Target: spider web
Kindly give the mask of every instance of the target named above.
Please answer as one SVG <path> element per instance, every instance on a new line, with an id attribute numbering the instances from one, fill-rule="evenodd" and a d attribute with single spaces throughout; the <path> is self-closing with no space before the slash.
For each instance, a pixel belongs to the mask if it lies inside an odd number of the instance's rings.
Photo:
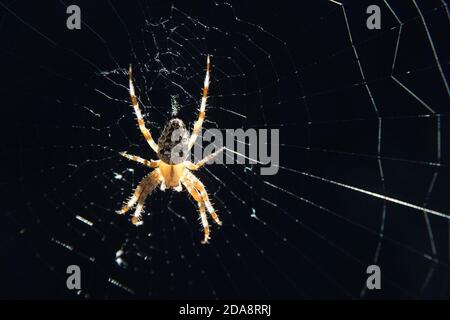
<path id="1" fill-rule="evenodd" d="M 445 29 L 450 18 L 445 1 L 418 1 L 400 2 L 387 1 L 302 1 L 295 5 L 280 1 L 277 9 L 265 4 L 204 1 L 195 4 L 136 1 L 81 2 L 82 30 L 69 32 L 65 27 L 67 2 L 61 1 L 35 4 L 3 3 L 0 31 L 8 45 L 1 49 L 5 83 L 2 87 L 4 102 L 2 158 L 4 162 L 1 182 L 5 208 L 0 243 L 7 278 L 5 296 L 62 296 L 88 298 L 144 297 L 157 298 L 449 298 L 449 133 L 448 48 Z M 212 224 L 212 241 L 207 247 L 200 244 L 202 234 L 196 204 L 186 192 L 156 191 L 148 197 L 143 227 L 135 228 L 127 217 L 115 214 L 147 171 L 117 154 L 122 150 L 151 160 L 156 158 L 138 131 L 129 99 L 127 69 L 132 63 L 136 89 L 147 126 L 156 138 L 168 120 L 177 115 L 191 127 L 197 118 L 207 54 L 212 55 L 212 78 L 204 128 L 280 129 L 280 171 L 274 176 L 260 176 L 260 165 L 210 165 L 195 173 L 205 185 L 224 225 L 220 228 Z M 74 263 L 82 268 L 83 286 L 79 292 L 65 289 L 66 268 Z M 371 31 L 366 28 L 366 7 L 378 3 L 382 13 L 382 30 Z M 382 271 L 382 290 L 366 290 L 366 266 L 378 264 Z"/>

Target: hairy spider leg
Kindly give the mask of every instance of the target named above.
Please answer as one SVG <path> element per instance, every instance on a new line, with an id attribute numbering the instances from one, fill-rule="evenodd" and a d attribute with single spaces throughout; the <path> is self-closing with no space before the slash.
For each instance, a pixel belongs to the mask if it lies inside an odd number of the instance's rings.
<path id="1" fill-rule="evenodd" d="M 186 166 L 189 170 L 193 170 L 193 171 L 197 170 L 219 155 L 224 149 L 224 147 L 221 148 L 208 156 L 207 156 L 198 162 L 197 163 L 193 163 L 189 161 L 186 162 Z"/>
<path id="2" fill-rule="evenodd" d="M 194 183 L 188 178 L 184 175 L 181 180 L 182 183 L 187 190 L 197 203 L 199 207 L 199 209 L 200 217 L 204 232 L 204 238 L 201 243 L 205 244 L 209 241 L 210 237 L 210 232 L 209 225 L 206 214 L 205 205 L 201 195 L 198 190 L 194 187 Z"/>
<path id="3" fill-rule="evenodd" d="M 206 189 L 202 182 L 193 174 L 187 170 L 186 174 L 187 178 L 193 182 L 195 188 L 197 189 L 201 196 L 203 201 L 205 204 L 207 209 L 215 223 L 219 224 L 217 225 L 222 225 L 222 223 L 219 218 L 209 199 Z"/>
<path id="4" fill-rule="evenodd" d="M 142 116 L 137 97 L 136 98 L 132 77 L 132 68 L 130 64 L 129 69 L 129 87 L 131 102 L 133 106 L 135 114 L 136 114 L 138 125 L 141 132 L 147 142 L 154 151 L 156 153 L 158 153 L 159 148 L 158 146 L 153 139 L 149 130 L 146 128 L 144 120 Z"/>
<path id="5" fill-rule="evenodd" d="M 155 174 L 151 176 L 151 178 L 148 182 L 148 183 L 143 186 L 143 190 L 138 200 L 138 205 L 137 203 L 136 209 L 132 216 L 131 221 L 134 225 L 138 226 L 142 224 L 143 223 L 142 218 L 142 211 L 143 211 L 146 199 L 151 192 L 158 186 L 161 181 L 161 176 L 159 170 L 160 169 L 158 169 L 154 170 Z"/>
<path id="6" fill-rule="evenodd" d="M 200 216 L 202 223 L 202 224 L 204 227 L 204 238 L 201 242 L 202 244 L 206 244 L 209 242 L 210 238 L 210 230 L 209 225 L 207 219 L 206 211 L 204 202 L 200 202 L 198 203 L 199 207 Z"/>
<path id="7" fill-rule="evenodd" d="M 204 81 L 204 87 L 203 85 L 202 95 L 198 120 L 195 122 L 191 137 L 190 137 L 188 145 L 188 150 L 190 150 L 194 144 L 201 130 L 203 122 L 205 118 L 205 112 L 208 95 L 209 86 L 210 78 L 210 55 L 208 54 L 207 56 L 206 73 Z"/>
<path id="8" fill-rule="evenodd" d="M 157 187 L 161 180 L 160 175 L 159 169 L 155 169 L 155 170 L 146 175 L 140 182 L 136 188 L 133 194 L 128 201 L 117 213 L 120 214 L 124 214 L 130 210 L 142 196 L 143 194 L 147 193 L 146 197 L 153 189 Z"/>
<path id="9" fill-rule="evenodd" d="M 120 155 L 128 159 L 139 163 L 152 168 L 157 168 L 159 165 L 161 161 L 159 160 L 147 160 L 140 157 L 139 156 L 131 155 L 125 152 L 120 152 Z"/>

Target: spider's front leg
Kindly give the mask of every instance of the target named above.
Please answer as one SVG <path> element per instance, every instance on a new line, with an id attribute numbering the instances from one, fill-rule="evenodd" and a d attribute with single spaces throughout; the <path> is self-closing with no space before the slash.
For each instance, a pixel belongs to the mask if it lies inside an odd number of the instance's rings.
<path id="1" fill-rule="evenodd" d="M 190 179 L 183 176 L 181 180 L 182 183 L 190 194 L 194 199 L 197 203 L 199 207 L 200 219 L 203 227 L 204 233 L 204 239 L 200 242 L 203 244 L 209 243 L 208 242 L 210 238 L 210 230 L 209 225 L 206 214 L 205 205 L 201 195 L 198 190 L 194 187 L 194 183 Z"/>
<path id="2" fill-rule="evenodd" d="M 209 242 L 210 238 L 210 230 L 209 225 L 206 214 L 205 203 L 203 202 L 199 202 L 198 204 L 199 206 L 200 218 L 202 222 L 202 224 L 204 228 L 204 238 L 201 242 L 202 244 L 206 244 Z"/>
<path id="3" fill-rule="evenodd" d="M 136 188 L 134 193 L 129 200 L 117 213 L 120 214 L 124 214 L 127 212 L 137 203 L 136 209 L 131 220 L 134 225 L 138 225 L 142 224 L 142 213 L 147 196 L 158 186 L 162 179 L 159 169 L 156 169 L 143 178 Z"/>
<path id="4" fill-rule="evenodd" d="M 205 210 L 205 206 L 212 218 L 218 225 L 222 225 L 222 224 L 210 201 L 205 188 L 203 184 L 190 172 L 186 171 L 185 175 L 182 177 L 181 181 L 191 195 L 197 202 L 199 206 L 200 216 L 204 230 L 204 239 L 201 243 L 207 243 L 210 238 L 210 230 Z"/>
<path id="5" fill-rule="evenodd" d="M 194 187 L 197 189 L 201 196 L 203 201 L 205 204 L 208 211 L 215 223 L 219 225 L 221 227 L 222 223 L 218 216 L 209 199 L 209 197 L 206 191 L 206 189 L 202 182 L 194 175 L 188 171 L 187 175 L 188 175 L 190 180 L 194 183 Z"/>

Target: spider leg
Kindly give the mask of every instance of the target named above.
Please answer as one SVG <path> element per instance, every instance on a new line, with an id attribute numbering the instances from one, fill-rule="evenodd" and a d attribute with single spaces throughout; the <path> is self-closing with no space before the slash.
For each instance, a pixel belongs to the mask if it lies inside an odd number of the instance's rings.
<path id="1" fill-rule="evenodd" d="M 143 224 L 142 218 L 142 214 L 141 214 L 144 208 L 144 204 L 148 194 L 144 196 L 144 193 L 139 199 L 135 211 L 132 216 L 131 221 L 133 225 L 138 226 Z"/>
<path id="2" fill-rule="evenodd" d="M 160 160 L 150 160 L 150 161 L 134 155 L 131 155 L 125 152 L 120 152 L 120 155 L 130 160 L 135 161 L 144 165 L 152 168 L 156 168 L 159 166 Z"/>
<path id="3" fill-rule="evenodd" d="M 143 202 L 142 200 L 142 205 L 148 195 L 153 189 L 157 187 L 161 180 L 161 176 L 159 170 L 160 169 L 156 169 L 150 173 L 143 178 L 135 189 L 134 193 L 125 205 L 121 209 L 116 212 L 119 214 L 124 214 L 130 210 L 143 196 L 145 196 Z M 140 207 L 138 214 L 142 209 Z"/>
<path id="4" fill-rule="evenodd" d="M 204 239 L 200 242 L 203 244 L 207 244 L 210 239 L 210 231 L 206 213 L 205 204 L 204 202 L 199 202 L 199 209 L 201 221 L 204 229 Z"/>
<path id="5" fill-rule="evenodd" d="M 182 183 L 197 203 L 198 203 L 201 222 L 204 230 L 204 238 L 201 242 L 202 244 L 206 244 L 210 238 L 210 232 L 209 225 L 206 214 L 205 205 L 205 204 L 198 190 L 195 188 L 193 183 L 189 178 L 183 177 L 181 180 Z"/>
<path id="6" fill-rule="evenodd" d="M 143 187 L 143 190 L 138 200 L 138 203 L 131 219 L 132 224 L 136 226 L 143 224 L 142 218 L 142 214 L 141 214 L 144 208 L 145 202 L 145 201 L 148 196 L 158 185 L 161 181 L 161 176 L 158 168 L 150 174 L 150 178 Z"/>
<path id="7" fill-rule="evenodd" d="M 132 68 L 130 64 L 129 71 L 129 89 L 131 101 L 136 115 L 139 128 L 142 134 L 146 140 L 147 142 L 154 151 L 156 153 L 158 153 L 159 148 L 158 146 L 153 139 L 149 130 L 146 128 L 144 120 L 142 116 L 137 97 L 136 98 L 132 77 Z"/>
<path id="8" fill-rule="evenodd" d="M 188 145 L 188 150 L 190 150 L 194 144 L 201 130 L 202 126 L 205 116 L 205 111 L 208 95 L 209 84 L 210 78 L 210 55 L 208 54 L 207 56 L 206 73 L 204 81 L 204 87 L 203 85 L 202 95 L 198 120 L 195 122 L 191 137 L 190 137 Z"/>
<path id="9" fill-rule="evenodd" d="M 143 190 L 144 178 L 138 185 L 135 190 L 134 193 L 129 199 L 126 204 L 125 203 L 121 209 L 116 211 L 119 214 L 124 214 L 128 212 L 135 204 L 139 198 Z"/>
<path id="10" fill-rule="evenodd" d="M 207 193 L 205 188 L 203 184 L 195 175 L 188 171 L 186 174 L 186 178 L 190 180 L 193 184 L 200 194 L 202 199 L 205 204 L 207 209 L 215 223 L 219 224 L 217 225 L 222 225 L 222 223 L 217 214 L 210 201 Z"/>
<path id="11" fill-rule="evenodd" d="M 144 190 L 140 196 L 135 210 L 132 216 L 131 221 L 133 225 L 138 226 L 143 224 L 142 217 L 142 212 L 144 208 L 146 198 L 155 187 L 148 188 L 148 187 L 144 189 Z"/>
<path id="12" fill-rule="evenodd" d="M 199 169 L 200 168 L 208 162 L 212 160 L 219 155 L 219 153 L 223 151 L 225 149 L 223 146 L 222 148 L 207 156 L 195 164 L 189 161 L 186 162 L 186 166 L 189 170 L 193 170 L 194 171 Z"/>

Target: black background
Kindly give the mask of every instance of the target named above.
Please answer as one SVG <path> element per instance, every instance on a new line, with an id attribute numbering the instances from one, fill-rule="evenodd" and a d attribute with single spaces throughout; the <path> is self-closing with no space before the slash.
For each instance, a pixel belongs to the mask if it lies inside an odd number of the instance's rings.
<path id="1" fill-rule="evenodd" d="M 142 228 L 137 229 L 113 213 L 133 190 L 129 184 L 112 179 L 112 173 L 133 166 L 137 181 L 146 171 L 122 160 L 115 151 L 128 150 L 148 158 L 152 156 L 136 128 L 128 101 L 126 74 L 111 74 L 114 84 L 99 72 L 135 65 L 136 86 L 146 104 L 155 136 L 170 115 L 170 94 L 180 94 L 180 117 L 191 125 L 196 115 L 196 103 L 163 80 L 156 81 L 153 90 L 144 95 L 145 80 L 153 78 L 158 67 L 150 57 L 168 48 L 155 48 L 147 30 L 162 38 L 167 32 L 144 26 L 146 20 L 157 21 L 174 13 L 170 21 L 178 25 L 189 20 L 165 1 L 79 1 L 71 3 L 60 1 L 32 2 L 2 1 L 0 27 L 2 76 L 1 151 L 2 221 L 0 228 L 1 298 L 271 298 L 276 299 L 359 298 L 365 283 L 367 266 L 373 264 L 378 243 L 382 243 L 378 263 L 382 271 L 382 290 L 366 292 L 362 298 L 449 298 L 449 226 L 447 218 L 428 215 L 436 246 L 436 255 L 432 250 L 423 212 L 387 202 L 384 238 L 380 240 L 384 201 L 283 169 L 275 176 L 259 176 L 257 165 L 250 174 L 241 166 L 211 166 L 210 170 L 198 173 L 215 202 L 225 226 L 219 229 L 213 226 L 211 245 L 201 247 L 195 207 L 185 193 L 157 192 L 149 198 L 151 214 Z M 358 67 L 341 7 L 328 1 L 232 1 L 230 5 L 208 1 L 178 1 L 173 5 L 208 26 L 217 26 L 222 31 L 205 30 L 197 24 L 181 29 L 181 35 L 195 34 L 206 39 L 192 41 L 175 65 L 194 60 L 180 76 L 170 74 L 171 80 L 181 80 L 192 95 L 200 95 L 205 53 L 213 54 L 213 75 L 206 128 L 280 128 L 280 165 L 396 198 L 449 214 L 449 137 L 448 96 L 419 13 L 411 1 L 388 1 L 403 24 L 394 76 L 435 111 L 434 115 L 390 77 L 398 33 L 398 23 L 383 1 L 342 1 L 364 74 L 379 112 L 375 112 Z M 442 1 L 417 1 L 444 69 L 444 76 L 448 76 L 448 16 Z M 65 268 L 74 263 L 82 268 L 82 293 L 65 289 Z M 73 31 L 66 29 L 66 5 L 77 3 L 82 10 L 83 29 Z M 367 5 L 378 4 L 382 11 L 382 30 L 368 30 L 365 25 Z M 381 159 L 385 181 L 382 185 L 377 160 L 378 118 L 382 119 Z M 124 247 L 128 268 L 116 266 L 114 253 Z M 92 229 L 74 218 L 79 214 L 95 222 Z M 134 291 L 134 295 L 110 283 L 113 278 Z M 218 107 L 235 110 L 247 118 L 233 116 Z M 238 21 L 237 16 L 269 31 Z M 86 106 L 102 115 L 98 118 L 81 106 Z M 72 245 L 74 250 L 63 248 L 57 241 Z M 260 221 L 251 218 L 253 207 Z M 118 100 L 107 99 L 97 89 Z M 271 187 L 268 183 L 281 187 L 290 193 Z M 439 131 L 441 154 L 437 156 Z M 71 163 L 83 164 L 75 170 Z M 435 175 L 432 193 L 428 192 Z M 252 41 L 264 48 L 259 51 Z"/>

